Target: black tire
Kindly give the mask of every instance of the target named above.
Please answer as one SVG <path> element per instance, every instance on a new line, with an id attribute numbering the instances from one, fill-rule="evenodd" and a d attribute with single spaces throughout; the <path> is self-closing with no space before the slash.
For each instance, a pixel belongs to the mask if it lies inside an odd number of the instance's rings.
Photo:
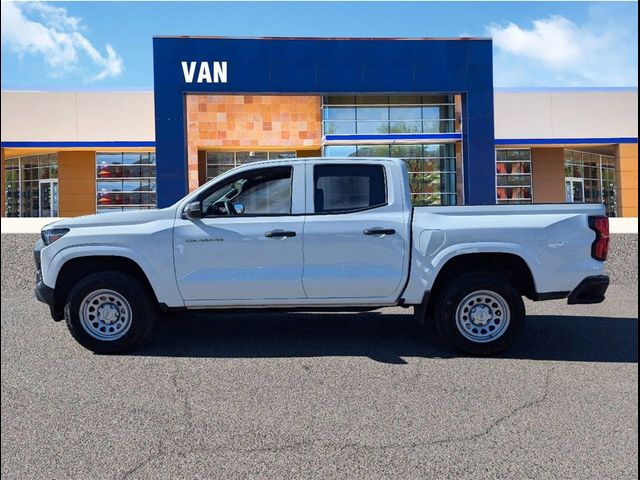
<path id="1" fill-rule="evenodd" d="M 144 341 L 152 331 L 155 321 L 155 309 L 146 286 L 135 277 L 124 272 L 112 271 L 107 271 L 88 275 L 78 282 L 71 290 L 65 302 L 64 315 L 68 329 L 77 342 L 87 349 L 99 354 L 108 354 L 124 352 L 133 349 Z M 89 295 L 100 290 L 107 290 L 115 292 L 125 299 L 130 309 L 130 318 L 126 332 L 120 338 L 109 340 L 94 338 L 83 324 L 81 317 L 82 302 Z"/>
<path id="2" fill-rule="evenodd" d="M 434 310 L 434 317 L 437 329 L 444 340 L 455 348 L 463 352 L 474 355 L 483 356 L 495 354 L 508 348 L 517 338 L 523 330 L 525 319 L 525 309 L 522 297 L 516 289 L 506 280 L 501 277 L 485 274 L 467 274 L 450 280 L 438 293 Z M 485 342 L 475 341 L 468 338 L 462 333 L 463 326 L 458 326 L 456 314 L 460 305 L 462 313 L 468 304 L 461 306 L 461 302 L 469 295 L 482 291 L 493 292 L 503 298 L 509 309 L 509 321 L 503 329 L 500 336 L 493 340 L 485 338 Z M 461 321 L 472 328 L 483 329 L 474 324 Z M 485 335 L 492 335 L 489 331 L 484 328 Z M 466 335 L 473 335 L 470 331 Z M 491 316 L 495 316 L 492 311 Z M 495 310 L 500 313 L 499 309 Z"/>

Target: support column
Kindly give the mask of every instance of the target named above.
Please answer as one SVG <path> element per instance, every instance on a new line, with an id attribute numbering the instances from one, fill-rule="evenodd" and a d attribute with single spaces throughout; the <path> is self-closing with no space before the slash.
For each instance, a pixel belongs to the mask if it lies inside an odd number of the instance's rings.
<path id="1" fill-rule="evenodd" d="M 96 213 L 96 167 L 94 151 L 59 151 L 58 157 L 59 213 L 61 217 L 72 217 Z"/>
<path id="2" fill-rule="evenodd" d="M 1 187 L 1 209 L 0 216 L 3 217 L 5 216 L 5 205 L 6 201 L 5 197 L 6 187 L 6 177 L 5 164 L 4 147 L 0 151 L 0 165 L 1 171 L 0 169 Z"/>
<path id="3" fill-rule="evenodd" d="M 618 189 L 618 215 L 624 217 L 638 217 L 638 143 L 633 144 L 619 144 L 616 148 L 616 177 Z"/>

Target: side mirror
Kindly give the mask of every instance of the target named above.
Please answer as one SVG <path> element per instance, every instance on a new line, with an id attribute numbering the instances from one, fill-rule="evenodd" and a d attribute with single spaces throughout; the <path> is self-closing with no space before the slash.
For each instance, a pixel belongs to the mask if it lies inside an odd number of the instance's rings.
<path id="1" fill-rule="evenodd" d="M 245 205 L 242 203 L 235 203 L 234 202 L 233 207 L 237 215 L 241 215 L 244 213 L 245 209 Z"/>
<path id="2" fill-rule="evenodd" d="M 193 219 L 202 218 L 202 209 L 201 202 L 197 201 L 196 202 L 192 202 L 186 205 L 183 211 L 183 218 L 189 219 Z"/>

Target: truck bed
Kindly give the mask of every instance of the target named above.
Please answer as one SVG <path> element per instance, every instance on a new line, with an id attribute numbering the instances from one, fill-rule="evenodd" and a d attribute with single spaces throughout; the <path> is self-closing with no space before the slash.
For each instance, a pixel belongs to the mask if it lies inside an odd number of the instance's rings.
<path id="1" fill-rule="evenodd" d="M 604 273 L 604 263 L 591 258 L 591 248 L 596 235 L 589 227 L 587 217 L 605 215 L 604 205 L 568 204 L 538 204 L 532 205 L 469 206 L 435 207 L 414 207 L 413 212 L 412 234 L 413 238 L 410 281 L 402 298 L 409 302 L 415 301 L 420 291 L 429 290 L 439 268 L 456 255 L 479 253 L 504 253 L 518 256 L 525 261 L 533 276 L 537 293 L 542 295 L 571 291 L 587 275 L 599 275 Z"/>

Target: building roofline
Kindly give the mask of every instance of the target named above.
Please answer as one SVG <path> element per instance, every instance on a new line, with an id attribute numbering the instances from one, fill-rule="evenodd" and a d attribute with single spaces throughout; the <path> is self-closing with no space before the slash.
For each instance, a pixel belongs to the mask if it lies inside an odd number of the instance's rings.
<path id="1" fill-rule="evenodd" d="M 598 87 L 595 86 L 591 87 L 494 87 L 494 93 L 567 93 L 590 92 L 625 92 L 638 93 L 638 87 L 612 87 L 606 86 Z"/>
<path id="2" fill-rule="evenodd" d="M 314 37 L 284 36 L 280 37 L 276 36 L 264 36 L 260 37 L 256 36 L 208 36 L 186 35 L 154 35 L 152 39 L 208 39 L 231 40 L 329 40 L 358 40 L 377 41 L 375 40 L 386 41 L 390 40 L 399 41 L 423 41 L 427 40 L 446 41 L 466 41 L 470 40 L 477 41 L 492 41 L 492 37 L 399 37 Z"/>
<path id="3" fill-rule="evenodd" d="M 587 93 L 591 92 L 638 93 L 638 87 L 605 87 L 494 87 L 494 93 L 577 93 L 582 92 Z M 154 94 L 153 88 L 142 88 L 138 89 L 132 88 L 126 88 L 120 89 L 115 87 L 113 88 L 91 89 L 78 89 L 52 88 L 48 89 L 28 88 L 23 89 L 15 88 L 2 88 L 1 93 L 126 93 L 141 93 Z"/>
<path id="4" fill-rule="evenodd" d="M 16 88 L 2 88 L 0 91 L 3 93 L 126 93 L 133 93 L 137 94 L 142 93 L 149 93 L 153 94 L 154 92 L 153 88 L 146 88 L 137 89 L 129 87 L 120 89 L 116 87 L 112 88 L 91 89 L 73 88 L 75 89 L 57 88 L 48 88 L 50 89 L 29 87 L 24 89 Z"/>

